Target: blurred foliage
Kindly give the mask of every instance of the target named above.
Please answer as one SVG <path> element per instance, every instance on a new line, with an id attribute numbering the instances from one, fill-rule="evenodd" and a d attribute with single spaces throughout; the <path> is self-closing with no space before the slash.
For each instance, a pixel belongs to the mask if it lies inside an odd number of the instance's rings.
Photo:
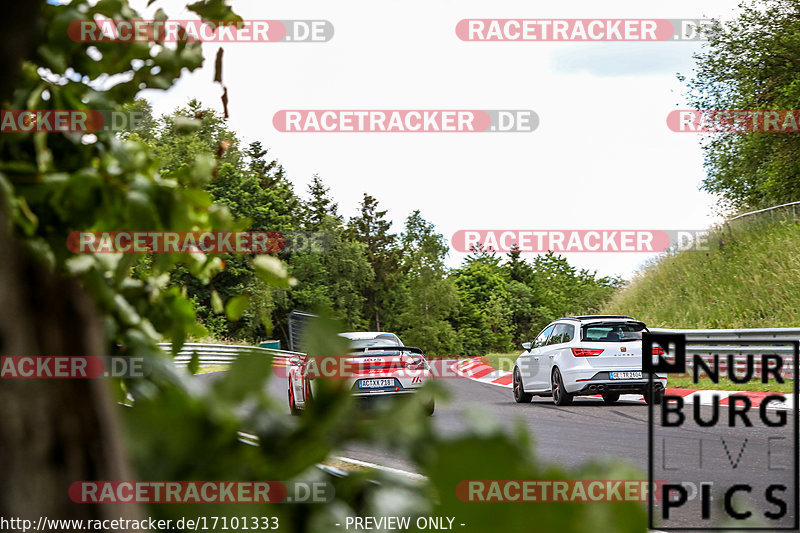
<path id="1" fill-rule="evenodd" d="M 478 412 L 465 433 L 440 435 L 416 395 L 364 417 L 340 381 L 322 381 L 307 412 L 300 418 L 287 417 L 285 400 L 270 397 L 267 386 L 273 370 L 270 361 L 251 355 L 239 358 L 228 372 L 193 379 L 176 369 L 154 344 L 166 336 L 177 350 L 188 335 L 202 336 L 208 332 L 197 320 L 196 309 L 204 311 L 207 321 L 227 333 L 234 318 L 270 328 L 270 314 L 292 306 L 292 298 L 305 297 L 309 306 L 325 300 L 348 319 L 366 321 L 404 314 L 366 307 L 357 294 L 374 294 L 373 305 L 390 306 L 417 298 L 413 284 L 392 295 L 370 293 L 398 280 L 431 279 L 428 305 L 408 313 L 405 320 L 418 320 L 414 312 L 431 312 L 428 325 L 443 345 L 454 344 L 451 312 L 458 290 L 480 303 L 481 294 L 470 284 L 444 275 L 442 238 L 416 213 L 410 217 L 401 241 L 411 251 L 405 260 L 395 253 L 394 239 L 374 201 L 365 196 L 361 215 L 343 229 L 336 214 L 321 215 L 332 204 L 318 201 L 308 208 L 314 217 L 299 213 L 281 169 L 263 158 L 265 151 L 254 143 L 241 155 L 236 138 L 215 114 L 191 106 L 161 121 L 149 118 L 127 134 L 23 133 L 0 136 L 0 190 L 12 217 L 12 231 L 44 265 L 79 280 L 105 319 L 108 351 L 148 357 L 153 365 L 150 377 L 118 384 L 135 401 L 123 410 L 127 445 L 137 477 L 146 480 L 328 480 L 336 485 L 336 499 L 326 505 L 152 505 L 146 513 L 159 518 L 201 516 L 279 516 L 281 531 L 330 531 L 348 515 L 455 515 L 466 531 L 508 530 L 572 531 L 644 531 L 646 523 L 643 505 L 632 503 L 590 504 L 466 504 L 455 499 L 456 482 L 466 479 L 522 479 L 580 477 L 624 479 L 639 476 L 625 467 L 596 465 L 570 471 L 539 466 L 523 431 L 511 435 L 486 423 L 490 417 Z M 24 64 L 23 76 L 5 109 L 148 110 L 134 99 L 141 89 L 168 89 L 184 71 L 195 70 L 204 63 L 199 43 L 76 43 L 67 38 L 68 22 L 99 16 L 130 20 L 142 19 L 124 0 L 76 0 L 64 5 L 48 4 L 43 11 L 45 33 L 35 56 Z M 286 263 L 272 256 L 221 258 L 203 254 L 71 255 L 65 246 L 68 233 L 78 230 L 231 230 L 284 221 L 290 227 L 299 216 L 306 228 L 329 228 L 334 237 L 332 252 L 316 256 L 320 264 Z M 406 457 L 429 479 L 421 484 L 380 473 L 362 472 L 335 479 L 314 466 L 350 442 L 370 443 Z M 289 291 L 293 274 L 304 269 L 321 280 L 339 279 L 342 273 L 359 272 L 326 292 L 311 288 Z M 209 20 L 234 17 L 223 0 L 204 0 L 187 7 Z M 323 319 L 313 323 L 307 335 L 320 351 L 331 345 L 331 333 L 343 327 Z M 476 263 L 474 279 L 490 279 L 499 287 L 505 280 L 501 265 Z M 497 300 L 490 309 L 498 335 L 506 335 L 503 303 Z M 259 436 L 258 447 L 240 442 L 242 429 Z M 223 321 L 208 321 L 222 311 L 227 313 Z M 370 251 L 369 243 L 387 247 Z"/>
<path id="2" fill-rule="evenodd" d="M 220 259 L 200 254 L 158 254 L 143 262 L 134 254 L 71 255 L 65 244 L 70 231 L 139 230 L 179 230 L 234 229 L 238 227 L 227 207 L 215 203 L 201 187 L 212 180 L 216 161 L 202 154 L 187 159 L 179 169 L 163 174 L 157 154 L 133 134 L 118 137 L 111 131 L 91 133 L 5 133 L 0 139 L 0 183 L 11 212 L 15 232 L 39 259 L 56 270 L 78 278 L 106 318 L 106 329 L 109 352 L 122 345 L 132 352 L 154 352 L 154 342 L 161 334 L 180 344 L 187 335 L 203 335 L 192 306 L 179 286 L 169 285 L 169 275 L 178 264 L 204 284 L 223 267 Z M 24 63 L 22 79 L 4 108 L 46 110 L 121 110 L 130 105 L 139 91 L 146 88 L 166 89 L 174 83 L 184 69 L 191 71 L 203 65 L 200 43 L 77 43 L 68 38 L 67 27 L 73 21 L 101 16 L 131 20 L 140 16 L 123 1 L 107 0 L 96 2 L 77 0 L 65 5 L 47 5 L 43 12 L 46 31 L 34 57 Z M 147 275 L 131 276 L 134 266 Z M 156 19 L 167 17 L 159 10 Z"/>

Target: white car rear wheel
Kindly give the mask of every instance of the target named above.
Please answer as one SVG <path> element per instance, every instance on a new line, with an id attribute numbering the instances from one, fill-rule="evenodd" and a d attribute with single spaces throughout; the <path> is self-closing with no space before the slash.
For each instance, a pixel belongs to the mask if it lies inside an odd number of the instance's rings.
<path id="1" fill-rule="evenodd" d="M 618 401 L 620 397 L 620 393 L 616 392 L 606 392 L 602 394 L 603 399 L 606 404 L 613 404 Z"/>
<path id="2" fill-rule="evenodd" d="M 558 368 L 555 368 L 552 373 L 552 391 L 554 404 L 560 406 L 567 406 L 572 404 L 573 399 L 573 395 L 566 392 L 564 386 L 562 377 Z"/>
<path id="3" fill-rule="evenodd" d="M 513 375 L 512 385 L 514 398 L 516 403 L 530 403 L 532 399 L 532 394 L 525 392 L 520 372 L 518 367 L 515 367 Z"/>

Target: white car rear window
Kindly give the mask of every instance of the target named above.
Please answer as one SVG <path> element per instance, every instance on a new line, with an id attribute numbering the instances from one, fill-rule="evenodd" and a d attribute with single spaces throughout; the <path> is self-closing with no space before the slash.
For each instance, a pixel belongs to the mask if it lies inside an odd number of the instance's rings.
<path id="1" fill-rule="evenodd" d="M 642 339 L 642 333 L 645 329 L 645 325 L 641 323 L 627 323 L 623 324 L 603 323 L 598 323 L 584 326 L 582 340 L 592 342 L 622 342 L 633 341 Z"/>

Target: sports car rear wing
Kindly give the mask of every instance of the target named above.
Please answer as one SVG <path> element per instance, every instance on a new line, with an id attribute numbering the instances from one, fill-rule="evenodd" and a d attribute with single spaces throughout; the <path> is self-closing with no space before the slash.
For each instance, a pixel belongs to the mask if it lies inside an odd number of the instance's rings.
<path id="1" fill-rule="evenodd" d="M 374 347 L 351 348 L 349 351 L 353 353 L 374 351 L 391 352 L 408 352 L 415 353 L 420 355 L 424 355 L 423 351 L 419 348 L 415 347 L 399 346 L 372 346 Z"/>

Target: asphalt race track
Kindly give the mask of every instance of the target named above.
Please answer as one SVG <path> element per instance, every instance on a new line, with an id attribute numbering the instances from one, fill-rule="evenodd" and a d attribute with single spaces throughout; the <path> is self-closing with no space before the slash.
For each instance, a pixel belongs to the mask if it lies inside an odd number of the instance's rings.
<path id="1" fill-rule="evenodd" d="M 556 407 L 549 398 L 535 398 L 531 404 L 515 404 L 510 389 L 461 378 L 440 380 L 450 394 L 450 401 L 437 403 L 433 422 L 443 434 L 462 432 L 468 425 L 464 415 L 472 411 L 486 412 L 494 422 L 510 431 L 520 419 L 533 437 L 535 452 L 541 460 L 571 467 L 592 460 L 611 458 L 624 461 L 640 469 L 645 477 L 648 469 L 648 406 L 642 402 L 624 401 L 608 406 L 596 398 L 576 398 L 572 406 Z M 693 482 L 698 488 L 701 482 L 711 482 L 724 487 L 743 482 L 753 485 L 751 510 L 759 514 L 777 508 L 765 500 L 764 492 L 770 483 L 784 483 L 789 488 L 779 496 L 788 503 L 788 518 L 791 524 L 795 499 L 792 456 L 794 419 L 791 411 L 786 412 L 788 424 L 781 428 L 765 428 L 758 417 L 758 408 L 751 411 L 752 427 L 727 427 L 727 406 L 719 413 L 721 425 L 709 428 L 698 427 L 691 421 L 692 410 L 690 404 L 684 408 L 688 424 L 674 428 L 657 428 L 654 432 L 658 461 L 653 478 Z M 413 472 L 414 466 L 394 451 L 390 452 L 362 446 L 351 446 L 339 451 L 337 455 Z M 676 514 L 700 514 L 700 498 L 692 494 L 688 503 L 672 516 L 669 527 L 679 527 L 682 521 Z M 286 416 L 290 416 L 286 400 L 287 380 L 273 377 L 269 382 L 269 391 L 286 406 Z M 712 415 L 712 407 L 704 405 L 700 412 L 705 419 Z M 214 379 L 214 374 L 205 374 L 198 379 Z M 716 497 L 712 509 L 723 503 Z M 701 439 L 703 448 L 698 448 Z"/>

